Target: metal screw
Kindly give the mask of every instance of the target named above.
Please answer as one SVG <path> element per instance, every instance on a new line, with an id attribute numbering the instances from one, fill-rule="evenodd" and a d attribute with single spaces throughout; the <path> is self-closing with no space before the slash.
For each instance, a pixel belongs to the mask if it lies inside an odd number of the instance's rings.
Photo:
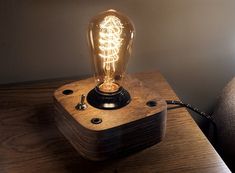
<path id="1" fill-rule="evenodd" d="M 146 103 L 147 105 L 147 106 L 151 107 L 155 107 L 157 104 L 157 102 L 153 100 L 151 100 Z"/>
<path id="2" fill-rule="evenodd" d="M 77 104 L 75 108 L 78 110 L 84 110 L 88 107 L 86 103 L 85 102 L 85 95 L 83 94 L 82 93 L 80 103 Z"/>
<path id="3" fill-rule="evenodd" d="M 62 92 L 64 95 L 69 95 L 73 93 L 73 90 L 67 89 Z"/>
<path id="4" fill-rule="evenodd" d="M 92 118 L 91 121 L 91 123 L 95 124 L 99 124 L 103 121 L 102 120 L 101 118 Z"/>

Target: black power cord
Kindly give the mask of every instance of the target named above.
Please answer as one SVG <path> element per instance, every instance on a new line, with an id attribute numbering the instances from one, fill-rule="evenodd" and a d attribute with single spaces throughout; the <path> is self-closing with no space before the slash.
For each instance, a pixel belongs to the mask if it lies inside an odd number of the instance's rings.
<path id="1" fill-rule="evenodd" d="M 178 106 L 187 108 L 195 112 L 201 116 L 201 117 L 206 118 L 213 126 L 214 135 L 213 133 L 214 142 L 218 141 L 217 140 L 217 128 L 215 123 L 212 118 L 212 115 L 210 115 L 202 111 L 201 111 L 197 108 L 189 104 L 183 103 L 182 101 L 170 100 L 166 100 L 166 103 L 170 105 L 178 105 Z"/>
<path id="2" fill-rule="evenodd" d="M 182 107 L 185 107 L 197 113 L 201 116 L 209 120 L 210 122 L 211 120 L 211 115 L 208 114 L 202 111 L 201 111 L 197 108 L 192 106 L 192 105 L 181 102 L 183 101 L 170 100 L 166 100 L 166 103 L 169 104 L 178 105 Z"/>

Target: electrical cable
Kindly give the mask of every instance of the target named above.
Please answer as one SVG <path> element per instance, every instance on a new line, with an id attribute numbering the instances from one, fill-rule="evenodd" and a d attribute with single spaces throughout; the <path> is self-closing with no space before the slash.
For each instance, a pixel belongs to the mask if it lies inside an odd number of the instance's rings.
<path id="1" fill-rule="evenodd" d="M 178 105 L 178 106 L 187 108 L 195 112 L 202 117 L 205 118 L 212 124 L 213 128 L 213 140 L 210 142 L 217 143 L 217 128 L 216 124 L 213 119 L 212 116 L 213 115 L 210 115 L 202 111 L 201 111 L 197 108 L 189 104 L 183 103 L 182 101 L 170 100 L 166 100 L 166 103 L 169 105 Z"/>
<path id="2" fill-rule="evenodd" d="M 192 105 L 181 102 L 183 101 L 170 100 L 166 100 L 166 103 L 169 104 L 178 105 L 182 107 L 185 107 L 195 112 L 209 120 L 211 120 L 211 115 L 208 114 L 202 111 L 201 111 L 197 108 L 192 106 Z"/>

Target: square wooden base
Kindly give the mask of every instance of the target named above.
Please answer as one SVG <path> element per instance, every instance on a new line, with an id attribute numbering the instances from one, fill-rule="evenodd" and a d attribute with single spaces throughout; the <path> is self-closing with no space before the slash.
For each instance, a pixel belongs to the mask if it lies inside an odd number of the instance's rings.
<path id="1" fill-rule="evenodd" d="M 77 110 L 76 107 L 82 94 L 87 94 L 94 86 L 93 78 L 74 82 L 63 86 L 57 89 L 54 94 L 55 116 L 56 124 L 62 133 L 82 156 L 91 160 L 103 160 L 128 154 L 134 151 L 140 150 L 155 144 L 161 141 L 165 134 L 166 122 L 166 110 L 167 106 L 164 100 L 158 95 L 156 91 L 151 90 L 144 86 L 141 82 L 136 79 L 134 79 L 129 76 L 127 82 L 124 83 L 124 87 L 128 90 L 131 96 L 131 102 L 126 106 L 122 108 L 114 110 L 103 110 L 95 108 L 90 105 L 84 110 Z"/>

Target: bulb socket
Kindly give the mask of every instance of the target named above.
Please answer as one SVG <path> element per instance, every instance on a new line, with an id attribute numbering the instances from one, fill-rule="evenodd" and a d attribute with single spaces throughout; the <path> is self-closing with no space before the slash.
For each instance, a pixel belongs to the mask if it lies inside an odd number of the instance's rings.
<path id="1" fill-rule="evenodd" d="M 99 109 L 105 109 L 107 110 L 118 109 L 123 107 L 130 103 L 131 99 L 129 92 L 122 87 L 120 87 L 118 91 L 111 93 L 107 93 L 100 91 L 98 87 L 96 87 L 90 91 L 87 96 L 87 102 L 92 106 Z"/>

